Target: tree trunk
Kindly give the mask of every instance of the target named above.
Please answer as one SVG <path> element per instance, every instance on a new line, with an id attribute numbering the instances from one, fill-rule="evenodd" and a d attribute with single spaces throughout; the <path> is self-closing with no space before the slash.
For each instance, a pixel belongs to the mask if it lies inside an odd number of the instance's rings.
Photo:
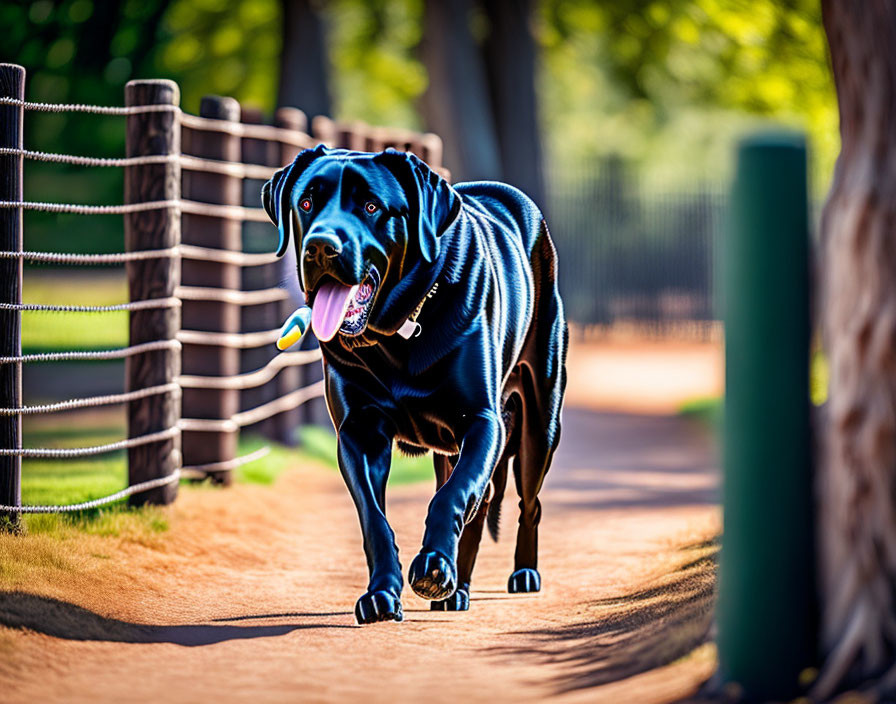
<path id="1" fill-rule="evenodd" d="M 814 693 L 824 697 L 845 686 L 872 685 L 877 691 L 896 690 L 896 430 L 896 110 L 896 4 L 882 0 L 822 0 L 823 19 L 828 38 L 839 103 L 842 147 L 822 222 L 823 262 L 823 325 L 830 366 L 830 396 L 820 475 L 820 538 L 822 549 L 823 636 L 826 660 Z"/>
<path id="2" fill-rule="evenodd" d="M 444 140 L 444 164 L 451 171 L 453 180 L 500 179 L 502 175 L 500 159 L 480 52 L 471 34 L 469 24 L 471 9 L 470 0 L 442 0 L 425 3 L 423 39 L 421 45 L 422 57 L 429 75 L 429 86 L 423 98 L 423 110 L 428 128 L 438 134 Z"/>
<path id="3" fill-rule="evenodd" d="M 283 44 L 280 57 L 280 74 L 278 96 L 278 106 L 298 107 L 310 118 L 318 115 L 330 115 L 331 108 L 327 77 L 328 67 L 324 25 L 313 0 L 281 0 L 283 16 L 282 25 Z"/>
<path id="4" fill-rule="evenodd" d="M 491 101 L 504 180 L 522 190 L 544 208 L 540 136 L 538 126 L 535 80 L 535 46 L 530 28 L 531 0 L 484 0 L 483 5 L 490 21 L 490 30 L 483 47 Z"/>

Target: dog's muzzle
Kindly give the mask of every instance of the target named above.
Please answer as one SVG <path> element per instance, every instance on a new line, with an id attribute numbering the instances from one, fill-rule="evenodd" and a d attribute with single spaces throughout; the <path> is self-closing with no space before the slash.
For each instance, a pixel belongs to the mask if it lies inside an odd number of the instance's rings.
<path id="1" fill-rule="evenodd" d="M 303 246 L 303 260 L 312 263 L 322 269 L 325 269 L 330 261 L 341 254 L 343 249 L 343 244 L 336 235 L 327 233 L 321 233 L 306 237 Z"/>

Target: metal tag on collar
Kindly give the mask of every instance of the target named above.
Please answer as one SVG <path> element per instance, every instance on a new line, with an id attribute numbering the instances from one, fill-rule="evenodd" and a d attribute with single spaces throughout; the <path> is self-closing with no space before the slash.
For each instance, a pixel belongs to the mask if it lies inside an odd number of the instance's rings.
<path id="1" fill-rule="evenodd" d="M 418 337 L 422 330 L 422 328 L 420 324 L 408 318 L 397 331 L 398 335 L 407 340 L 413 337 Z"/>

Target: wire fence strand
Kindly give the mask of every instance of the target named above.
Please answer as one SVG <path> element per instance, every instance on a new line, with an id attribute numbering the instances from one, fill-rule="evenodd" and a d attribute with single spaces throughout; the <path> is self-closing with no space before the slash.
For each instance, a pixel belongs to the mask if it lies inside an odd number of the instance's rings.
<path id="1" fill-rule="evenodd" d="M 39 458 L 58 459 L 88 456 L 106 453 L 170 439 L 180 434 L 180 428 L 176 426 L 165 430 L 112 443 L 84 448 L 0 448 L 0 456 L 16 456 L 26 458 Z"/>
<path id="2" fill-rule="evenodd" d="M 200 131 L 215 131 L 241 137 L 278 142 L 304 148 L 315 146 L 319 141 L 300 131 L 266 125 L 250 124 L 201 117 L 182 112 L 181 119 L 181 124 L 184 128 Z"/>
<path id="3" fill-rule="evenodd" d="M 307 401 L 324 395 L 324 382 L 322 380 L 292 392 L 272 401 L 252 409 L 238 413 L 232 416 L 232 420 L 240 427 L 254 424 L 270 417 L 293 409 L 298 407 Z"/>
<path id="4" fill-rule="evenodd" d="M 243 374 L 226 377 L 218 377 L 191 375 L 182 375 L 177 379 L 182 388 L 210 389 L 243 390 L 262 385 L 273 379 L 280 370 L 292 366 L 305 365 L 321 359 L 321 353 L 319 349 L 278 354 L 265 365 L 257 370 Z"/>
<path id="5" fill-rule="evenodd" d="M 30 415 L 41 414 L 107 405 L 120 404 L 153 396 L 169 393 L 180 395 L 181 388 L 179 384 L 173 382 L 166 384 L 153 386 L 127 392 L 75 399 L 43 405 L 27 406 L 16 408 L 0 408 L 0 416 Z"/>
<path id="6" fill-rule="evenodd" d="M 236 432 L 242 427 L 254 424 L 278 414 L 291 410 L 314 398 L 324 395 L 324 383 L 322 380 L 307 386 L 303 387 L 270 402 L 261 405 L 255 408 L 237 413 L 229 418 L 221 419 L 206 419 L 182 418 L 179 422 L 179 426 L 183 431 L 204 432 Z"/>
<path id="7" fill-rule="evenodd" d="M 172 104 L 164 104 L 122 107 L 116 106 L 99 106 L 84 104 L 64 104 L 32 102 L 9 97 L 1 97 L 0 105 L 9 105 L 18 106 L 28 110 L 43 112 L 77 112 L 104 115 L 130 115 L 157 112 L 181 112 L 180 107 Z"/>
<path id="8" fill-rule="evenodd" d="M 268 180 L 275 172 L 277 167 L 209 159 L 180 154 L 165 154 L 128 157 L 95 157 L 43 152 L 3 146 L 0 150 L 0 155 L 13 156 L 20 156 L 26 159 L 50 163 L 58 163 L 70 165 L 96 167 L 112 167 L 117 168 L 176 163 L 186 170 L 213 173 L 249 179 Z"/>
<path id="9" fill-rule="evenodd" d="M 179 340 L 159 340 L 116 349 L 92 351 L 77 351 L 31 354 L 15 356 L 0 357 L 0 364 L 17 363 L 98 360 L 109 360 L 122 359 L 149 352 L 171 350 L 179 350 L 183 347 Z"/>
<path id="10" fill-rule="evenodd" d="M 181 468 L 166 476 L 141 482 L 107 496 L 75 504 L 59 505 L 26 505 L 20 506 L 0 505 L 0 512 L 28 514 L 38 514 L 72 512 L 88 510 L 114 503 L 135 494 L 172 484 L 192 474 L 198 478 L 203 478 L 211 473 L 231 471 L 239 467 L 267 456 L 271 450 L 270 446 L 266 446 L 244 456 L 225 461 Z"/>
<path id="11" fill-rule="evenodd" d="M 29 261 L 48 263 L 57 263 L 75 265 L 89 265 L 116 264 L 134 261 L 175 257 L 180 253 L 179 246 L 155 250 L 144 250 L 131 252 L 100 254 L 76 254 L 30 251 L 0 251 L 0 259 L 14 259 L 18 258 Z"/>
<path id="12" fill-rule="evenodd" d="M 9 147 L 0 148 L 0 155 L 15 156 L 21 156 L 26 159 L 51 163 L 59 163 L 71 165 L 101 167 L 125 167 L 143 165 L 165 164 L 180 161 L 181 157 L 177 154 L 165 154 L 130 157 L 94 157 L 45 152 Z"/>
<path id="13" fill-rule="evenodd" d="M 0 101 L 0 105 L 11 105 L 38 112 L 77 112 L 104 115 L 131 115 L 158 112 L 179 113 L 181 126 L 198 131 L 212 131 L 223 132 L 237 136 L 278 142 L 304 148 L 313 146 L 319 142 L 311 136 L 297 130 L 257 124 L 247 124 L 201 117 L 186 113 L 177 105 L 165 104 L 138 106 L 99 106 L 83 104 L 63 104 L 32 102 L 4 96 Z"/>
<path id="14" fill-rule="evenodd" d="M 139 483 L 107 496 L 76 504 L 58 505 L 34 505 L 16 506 L 0 505 L 0 512 L 35 514 L 70 512 L 87 510 L 110 504 L 135 494 L 140 493 L 156 488 L 162 487 L 180 480 L 182 470 L 178 469 L 169 475 Z"/>
<path id="15" fill-rule="evenodd" d="M 207 287 L 179 286 L 174 293 L 183 300 L 224 302 L 242 306 L 250 306 L 276 302 L 289 299 L 290 295 L 288 291 L 279 287 L 257 290 L 242 290 Z"/>
<path id="16" fill-rule="evenodd" d="M 92 313 L 122 311 L 130 311 L 180 307 L 182 304 L 180 299 L 176 297 L 168 297 L 156 299 L 149 299 L 117 304 L 100 306 L 56 305 L 52 304 L 16 303 L 0 303 L 0 310 L 58 312 L 85 312 Z"/>
<path id="17" fill-rule="evenodd" d="M 20 208 L 33 211 L 57 213 L 66 213 L 88 215 L 113 215 L 128 214 L 163 209 L 174 209 L 179 207 L 183 201 L 172 199 L 173 200 L 153 201 L 120 205 L 92 205 L 21 201 L 0 201 L 0 207 L 5 209 Z"/>
<path id="18" fill-rule="evenodd" d="M 265 446 L 246 455 L 239 457 L 233 459 L 193 466 L 183 467 L 181 472 L 188 473 L 186 472 L 202 474 L 230 471 L 246 464 L 262 458 L 270 454 L 271 450 L 270 446 Z"/>
<path id="19" fill-rule="evenodd" d="M 255 348 L 276 342 L 279 338 L 280 328 L 266 331 L 243 333 L 226 333 L 186 330 L 179 330 L 176 337 L 181 343 L 186 344 L 231 347 L 239 349 Z"/>
<path id="20" fill-rule="evenodd" d="M 270 218 L 263 208 L 232 205 L 211 204 L 179 199 L 166 200 L 117 205 L 92 205 L 23 201 L 0 201 L 0 208 L 7 209 L 19 208 L 31 211 L 88 215 L 116 215 L 131 214 L 155 210 L 170 209 L 189 214 L 235 220 L 258 222 L 270 222 Z"/>
<path id="21" fill-rule="evenodd" d="M 195 260 L 210 261 L 237 265 L 246 267 L 268 265 L 276 262 L 280 259 L 275 252 L 263 253 L 248 253 L 182 244 L 178 246 L 180 255 L 184 258 Z"/>
<path id="22" fill-rule="evenodd" d="M 155 250 L 144 250 L 129 252 L 98 254 L 79 254 L 32 251 L 0 251 L 0 259 L 21 259 L 35 262 L 93 266 L 97 265 L 125 263 L 135 261 L 175 257 L 232 264 L 246 267 L 268 265 L 280 260 L 274 252 L 266 253 L 249 253 L 181 244 L 174 247 Z"/>

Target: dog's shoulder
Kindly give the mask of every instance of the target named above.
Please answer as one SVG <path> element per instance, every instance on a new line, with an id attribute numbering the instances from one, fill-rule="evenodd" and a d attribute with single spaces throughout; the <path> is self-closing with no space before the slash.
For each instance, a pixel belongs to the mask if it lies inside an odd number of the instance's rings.
<path id="1" fill-rule="evenodd" d="M 522 191 L 508 184 L 490 181 L 461 182 L 454 186 L 468 210 L 494 221 L 506 231 L 517 233 L 529 252 L 541 228 L 544 218 L 538 206 Z"/>

